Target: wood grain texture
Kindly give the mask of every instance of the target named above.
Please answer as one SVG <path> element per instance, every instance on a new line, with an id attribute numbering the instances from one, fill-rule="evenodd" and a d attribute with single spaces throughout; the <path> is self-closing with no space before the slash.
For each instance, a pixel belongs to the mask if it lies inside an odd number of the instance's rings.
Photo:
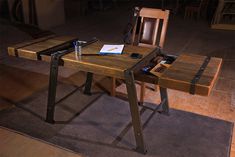
<path id="1" fill-rule="evenodd" d="M 164 10 L 152 8 L 141 8 L 139 15 L 141 18 L 140 27 L 138 32 L 137 27 L 137 22 L 135 25 L 132 34 L 132 44 L 136 44 L 139 46 L 149 47 L 153 47 L 160 46 L 162 49 L 164 45 L 167 28 L 169 16 L 169 10 Z"/>
<path id="2" fill-rule="evenodd" d="M 144 82 L 157 84 L 163 87 L 188 92 L 190 91 L 191 82 L 194 77 L 205 60 L 206 56 L 193 55 L 189 54 L 183 54 L 179 56 L 173 64 L 158 77 L 156 76 L 147 75 L 141 72 L 141 70 L 144 66 L 148 65 L 153 58 L 157 56 L 154 48 L 142 47 L 130 45 L 125 45 L 122 55 L 100 55 L 99 52 L 102 47 L 104 43 L 99 41 L 82 48 L 82 56 L 78 56 L 74 51 L 62 57 L 63 62 L 63 66 L 70 68 L 74 68 L 78 70 L 117 78 L 124 79 L 124 74 L 125 70 L 133 70 L 135 77 L 135 79 Z M 30 45 L 26 44 L 26 46 L 18 49 L 17 48 L 18 56 L 19 57 L 30 59 L 38 59 L 37 56 L 38 52 L 42 52 L 48 50 L 66 42 L 75 39 L 72 37 L 56 37 L 37 42 Z M 222 59 L 218 58 L 212 57 L 196 86 L 196 94 L 203 95 L 209 95 L 212 88 L 218 75 L 219 71 L 221 67 Z M 130 57 L 131 53 L 138 53 L 144 56 L 140 59 L 134 59 Z M 41 58 L 44 61 L 50 62 L 50 56 L 42 55 Z M 16 45 L 7 49 L 10 51 L 9 54 L 12 54 L 12 49 L 16 49 Z"/>
<path id="3" fill-rule="evenodd" d="M 40 38 L 32 40 L 27 41 L 13 45 L 8 47 L 8 54 L 11 56 L 16 56 L 17 50 L 20 48 L 25 47 L 30 45 L 35 44 L 39 42 L 41 42 L 49 39 L 55 37 L 55 35 L 51 35 L 49 36 Z"/>
<path id="4" fill-rule="evenodd" d="M 195 75 L 198 71 L 203 63 L 206 56 L 192 55 L 180 55 L 177 59 L 162 75 L 159 80 L 159 85 L 164 87 L 178 90 L 182 91 L 189 92 L 191 84 L 191 82 Z M 222 59 L 218 58 L 212 57 L 210 61 L 204 71 L 200 79 L 197 83 L 196 85 L 196 89 L 195 93 L 201 95 L 209 95 L 211 90 L 214 85 L 220 69 L 222 61 Z"/>
<path id="5" fill-rule="evenodd" d="M 41 52 L 47 51 L 49 49 L 61 46 L 67 42 L 71 42 L 77 38 L 73 37 L 67 36 L 64 36 L 60 37 L 46 37 L 37 39 L 32 41 L 26 42 L 12 46 L 8 48 L 8 54 L 10 55 L 28 59 L 37 60 L 38 58 L 38 54 Z M 65 44 L 64 46 L 66 46 Z"/>
<path id="6" fill-rule="evenodd" d="M 154 50 L 151 48 L 141 48 L 137 46 L 135 46 L 125 45 L 123 52 L 121 55 L 99 55 L 99 52 L 104 43 L 100 42 L 96 42 L 86 47 L 82 48 L 82 54 L 91 53 L 98 54 L 96 55 L 85 55 L 80 57 L 76 56 L 75 52 L 73 52 L 62 57 L 62 59 L 64 62 L 64 66 L 71 67 L 73 67 L 81 70 L 103 75 L 120 78 L 124 79 L 124 71 L 133 67 L 141 60 L 145 58 L 148 54 L 152 52 Z M 130 53 L 135 53 L 133 52 L 142 54 L 144 56 L 140 59 L 134 59 L 130 57 Z"/>
<path id="7" fill-rule="evenodd" d="M 159 17 L 157 18 L 162 19 L 167 18 L 165 17 L 169 15 L 169 10 L 164 11 L 160 9 L 152 8 L 141 8 L 140 12 L 140 16 L 142 16 L 150 18 L 154 18 Z M 167 11 L 167 15 L 166 13 Z"/>

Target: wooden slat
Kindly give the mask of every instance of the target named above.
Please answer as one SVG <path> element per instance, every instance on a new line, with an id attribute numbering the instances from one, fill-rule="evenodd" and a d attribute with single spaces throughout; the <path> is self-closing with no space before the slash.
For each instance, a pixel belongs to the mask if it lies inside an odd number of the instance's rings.
<path id="1" fill-rule="evenodd" d="M 235 24 L 212 24 L 211 27 L 212 29 L 216 29 L 229 30 L 233 30 L 234 32 L 235 28 Z"/>
<path id="2" fill-rule="evenodd" d="M 11 55 L 19 57 L 28 59 L 37 60 L 38 58 L 38 53 L 46 51 L 49 49 L 58 47 L 58 49 L 62 47 L 59 47 L 59 46 L 71 41 L 71 42 L 76 39 L 75 37 L 63 36 L 62 37 L 46 38 L 41 38 L 37 40 L 34 42 L 30 42 L 13 46 L 8 48 L 8 52 L 10 56 Z"/>
<path id="3" fill-rule="evenodd" d="M 156 84 L 158 84 L 158 80 L 159 78 L 153 75 L 149 74 L 145 74 L 141 71 L 140 71 L 136 73 L 135 74 L 135 80 L 144 82 L 154 84 L 158 85 Z"/>
<path id="4" fill-rule="evenodd" d="M 166 12 L 160 9 L 152 8 L 142 8 L 140 11 L 140 16 L 148 17 L 150 18 L 154 18 L 158 17 L 160 19 L 164 19 L 166 15 L 165 13 Z M 166 10 L 168 13 L 169 15 L 169 10 Z"/>
<path id="5" fill-rule="evenodd" d="M 160 21 L 159 19 L 156 19 L 155 27 L 153 36 L 152 37 L 153 41 L 152 45 L 156 46 L 155 45 L 157 40 L 156 36 L 157 37 L 158 30 Z"/>
<path id="6" fill-rule="evenodd" d="M 157 55 L 154 52 L 153 54 L 154 48 L 141 47 L 137 46 L 129 45 L 125 45 L 122 55 L 99 55 L 99 52 L 102 47 L 104 43 L 102 42 L 97 42 L 82 48 L 82 56 L 77 56 L 74 51 L 62 57 L 63 62 L 65 67 L 74 68 L 83 71 L 124 79 L 124 70 L 130 69 L 134 71 L 137 80 L 140 80 L 146 82 L 158 84 L 163 87 L 188 92 L 190 91 L 191 82 L 194 77 L 203 63 L 206 57 L 204 56 L 186 54 L 184 55 L 180 55 L 172 65 L 168 69 L 164 71 L 162 75 L 158 77 L 142 74 L 140 72 L 143 67 L 149 64 L 150 60 L 151 60 Z M 32 44 L 30 46 L 30 42 L 16 45 L 9 48 L 9 54 L 13 54 L 13 50 L 17 50 L 19 57 L 30 59 L 37 59 L 37 53 L 56 47 L 61 44 L 74 39 L 73 37 L 54 37 L 56 38 L 51 38 L 37 42 L 31 42 Z M 197 82 L 196 87 L 195 93 L 201 95 L 209 95 L 212 88 L 218 75 L 222 60 L 223 59 L 212 57 L 199 81 Z M 144 56 L 140 59 L 134 59 L 130 57 L 130 53 L 138 53 Z M 40 58 L 45 61 L 50 61 L 50 57 L 45 55 Z M 18 49 L 17 47 L 22 47 Z"/>
<path id="7" fill-rule="evenodd" d="M 78 68 L 81 70 L 91 72 L 98 74 L 102 74 L 104 75 L 111 76 L 119 78 L 124 78 L 124 74 L 123 72 L 128 69 L 131 68 L 141 60 L 141 59 L 134 59 L 130 57 L 131 52 L 132 53 L 139 53 L 143 55 L 142 60 L 146 55 L 147 55 L 153 51 L 153 48 L 147 48 L 135 46 L 125 45 L 124 49 L 123 50 L 123 54 L 119 55 L 99 55 L 99 52 L 104 43 L 101 42 L 96 42 L 86 47 L 82 48 L 82 53 L 84 56 L 79 57 L 74 54 L 76 53 L 73 52 L 64 56 L 62 58 L 64 62 L 64 66 Z M 87 54 L 97 54 L 95 55 L 85 55 Z"/>
<path id="8" fill-rule="evenodd" d="M 177 59 L 162 75 L 159 79 L 159 85 L 163 87 L 174 89 L 182 91 L 189 92 L 190 90 L 191 82 L 203 63 L 205 58 L 205 56 L 193 55 L 180 55 Z M 206 68 L 203 73 L 196 85 L 196 87 L 195 94 L 202 95 L 209 95 L 210 92 L 214 84 L 219 72 L 221 66 L 222 60 L 223 59 L 212 57 Z"/>
<path id="9" fill-rule="evenodd" d="M 104 44 L 103 42 L 96 42 L 92 44 L 82 48 L 82 52 L 83 56 L 79 57 L 75 55 L 75 52 L 72 52 L 62 57 L 62 59 L 64 62 L 64 66 L 79 69 L 79 70 L 91 72 L 119 78 L 123 78 L 124 71 L 131 68 L 141 60 L 147 55 L 153 51 L 153 48 L 147 48 L 135 46 L 125 45 L 123 50 L 123 54 L 119 55 L 99 55 L 100 50 Z M 19 45 L 15 46 L 9 47 L 9 54 L 15 55 L 16 51 L 18 57 L 35 60 L 37 60 L 37 54 L 40 52 L 44 52 L 47 50 L 55 47 L 66 42 L 75 39 L 72 37 L 57 37 L 53 38 L 40 40 L 36 42 L 28 42 L 25 44 L 21 44 L 19 49 Z M 134 59 L 130 57 L 131 53 L 139 53 L 144 56 L 140 59 Z M 41 55 L 41 60 L 50 62 L 50 57 L 45 55 Z"/>
<path id="10" fill-rule="evenodd" d="M 31 45 L 35 43 L 41 42 L 51 38 L 55 37 L 55 35 L 52 35 L 48 36 L 36 39 L 23 42 L 22 43 L 16 44 L 12 46 L 8 47 L 8 54 L 11 56 L 16 56 L 16 53 L 17 49 L 27 46 Z"/>
<path id="11" fill-rule="evenodd" d="M 139 30 L 142 30 L 143 27 L 144 17 L 141 17 L 141 21 Z M 140 42 L 142 33 L 138 33 L 137 39 L 137 43 L 139 43 Z"/>
<path id="12" fill-rule="evenodd" d="M 167 29 L 169 14 L 170 14 L 169 10 L 166 10 L 165 18 L 164 19 L 161 33 L 160 38 L 159 45 L 162 49 L 163 48 L 165 40 Z"/>

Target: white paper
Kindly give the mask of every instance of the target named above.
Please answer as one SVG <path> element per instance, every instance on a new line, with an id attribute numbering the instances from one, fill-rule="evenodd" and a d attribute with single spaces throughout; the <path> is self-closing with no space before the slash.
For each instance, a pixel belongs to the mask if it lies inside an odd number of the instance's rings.
<path id="1" fill-rule="evenodd" d="M 101 54 L 121 54 L 123 50 L 124 46 L 125 45 L 105 45 L 107 44 L 103 45 L 102 49 L 100 51 Z"/>

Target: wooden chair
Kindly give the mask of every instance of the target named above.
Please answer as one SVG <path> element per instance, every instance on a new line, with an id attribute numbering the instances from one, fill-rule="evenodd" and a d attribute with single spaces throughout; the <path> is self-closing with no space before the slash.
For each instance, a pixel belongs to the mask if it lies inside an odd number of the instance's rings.
<path id="1" fill-rule="evenodd" d="M 148 8 L 141 8 L 139 13 L 140 23 L 135 24 L 132 34 L 132 44 L 135 45 L 149 47 L 155 47 L 159 46 L 159 47 L 163 48 L 164 43 L 165 39 L 168 22 L 169 14 L 169 10 L 164 11 L 160 9 Z M 145 90 L 145 83 L 141 81 L 140 101 L 141 102 L 145 101 L 144 100 Z M 116 79 L 114 78 L 113 77 L 112 84 L 112 91 L 110 95 L 115 96 Z"/>
<path id="2" fill-rule="evenodd" d="M 196 14 L 196 18 L 199 19 L 203 11 L 206 11 L 208 3 L 209 3 L 209 0 L 198 0 L 198 1 L 190 3 L 190 4 L 185 6 L 185 11 L 184 18 L 193 18 Z"/>

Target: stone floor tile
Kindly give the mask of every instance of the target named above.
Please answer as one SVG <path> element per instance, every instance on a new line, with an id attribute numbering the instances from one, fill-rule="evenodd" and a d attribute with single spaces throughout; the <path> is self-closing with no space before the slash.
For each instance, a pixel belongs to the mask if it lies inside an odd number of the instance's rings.
<path id="1" fill-rule="evenodd" d="M 214 88 L 217 90 L 227 92 L 231 92 L 232 90 L 232 80 L 230 79 L 222 78 L 220 77 L 217 82 Z"/>
<path id="2" fill-rule="evenodd" d="M 226 52 L 225 60 L 230 60 L 235 61 L 235 55 L 234 51 L 235 47 L 233 46 L 229 47 L 228 50 L 227 48 L 225 52 Z M 234 41 L 235 43 L 235 40 Z"/>
<path id="3" fill-rule="evenodd" d="M 222 65 L 221 75 L 220 76 L 228 79 L 232 79 L 235 80 L 235 61 L 224 61 Z"/>

